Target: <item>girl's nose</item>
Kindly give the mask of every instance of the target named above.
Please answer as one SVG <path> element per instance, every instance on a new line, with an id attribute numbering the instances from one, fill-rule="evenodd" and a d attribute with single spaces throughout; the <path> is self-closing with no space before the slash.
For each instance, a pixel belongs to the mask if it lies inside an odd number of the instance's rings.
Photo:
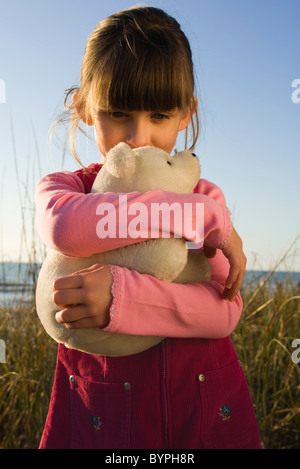
<path id="1" fill-rule="evenodd" d="M 149 128 L 148 130 L 147 124 L 141 121 L 136 121 L 131 123 L 127 132 L 126 143 L 133 148 L 136 148 L 146 146 L 151 146 L 151 138 Z"/>

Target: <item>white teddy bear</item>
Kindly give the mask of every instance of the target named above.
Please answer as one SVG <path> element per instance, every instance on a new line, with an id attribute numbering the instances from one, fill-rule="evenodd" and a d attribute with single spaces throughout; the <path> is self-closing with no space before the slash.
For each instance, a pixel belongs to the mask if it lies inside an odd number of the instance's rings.
<path id="1" fill-rule="evenodd" d="M 67 257 L 56 251 L 50 251 L 43 264 L 38 279 L 36 294 L 36 306 L 39 317 L 46 331 L 53 339 L 67 347 L 98 355 L 123 356 L 141 352 L 161 342 L 163 337 L 129 335 L 106 332 L 98 328 L 82 329 L 68 329 L 56 321 L 55 316 L 58 309 L 53 300 L 53 282 L 55 278 L 70 274 L 98 263 L 123 266 L 141 273 L 146 273 L 164 281 L 182 283 L 209 281 L 211 276 L 210 264 L 201 249 L 188 249 L 185 239 L 173 237 L 148 240 L 114 250 L 84 258 Z M 176 153 L 173 157 L 163 150 L 153 147 L 143 147 L 132 150 L 126 143 L 120 143 L 108 152 L 105 161 L 94 182 L 92 192 L 111 192 L 120 193 L 119 197 L 127 197 L 126 193 L 135 191 L 146 192 L 155 189 L 179 193 L 192 193 L 200 177 L 200 165 L 197 157 L 188 150 Z"/>

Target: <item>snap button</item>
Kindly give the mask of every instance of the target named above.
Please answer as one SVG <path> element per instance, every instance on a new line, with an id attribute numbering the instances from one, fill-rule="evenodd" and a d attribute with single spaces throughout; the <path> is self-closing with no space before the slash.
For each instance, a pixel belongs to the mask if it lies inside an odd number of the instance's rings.
<path id="1" fill-rule="evenodd" d="M 203 374 L 199 374 L 199 376 L 198 377 L 200 382 L 204 382 L 205 380 L 205 375 Z"/>
<path id="2" fill-rule="evenodd" d="M 124 384 L 124 388 L 125 390 L 129 390 L 131 388 L 131 384 L 129 382 L 125 382 Z"/>
<path id="3" fill-rule="evenodd" d="M 76 376 L 72 375 L 69 377 L 70 383 L 74 383 L 75 381 L 75 377 Z"/>

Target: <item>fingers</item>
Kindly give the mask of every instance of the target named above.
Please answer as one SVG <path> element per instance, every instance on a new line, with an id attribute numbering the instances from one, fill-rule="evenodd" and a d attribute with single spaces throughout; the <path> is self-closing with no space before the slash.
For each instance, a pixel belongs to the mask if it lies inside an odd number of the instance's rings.
<path id="1" fill-rule="evenodd" d="M 207 258 L 213 258 L 216 254 L 217 250 L 213 248 L 211 248 L 204 244 L 203 249 L 204 252 Z"/>
<path id="2" fill-rule="evenodd" d="M 79 275 L 72 275 L 68 276 L 59 278 L 54 281 L 53 287 L 55 291 L 53 296 L 53 300 L 56 305 L 61 308 L 70 305 L 80 304 L 84 302 L 84 290 L 82 289 L 83 283 L 83 278 Z"/>
<path id="3" fill-rule="evenodd" d="M 58 323 L 64 323 L 67 325 L 81 320 L 86 317 L 86 315 L 85 308 L 80 305 L 77 305 L 66 309 L 64 309 L 56 313 L 55 317 Z"/>
<path id="4" fill-rule="evenodd" d="M 233 227 L 232 232 L 226 247 L 223 250 L 223 254 L 228 258 L 230 265 L 229 275 L 228 275 L 222 297 L 233 302 L 240 289 L 242 285 L 246 270 L 246 264 L 247 260 L 245 255 L 243 251 L 243 243 L 241 239 L 235 229 Z"/>
<path id="5" fill-rule="evenodd" d="M 68 328 L 73 328 L 106 327 L 110 320 L 109 309 L 112 301 L 111 288 L 113 278 L 109 266 L 98 264 L 88 268 L 77 272 L 71 275 L 56 279 L 53 285 L 54 289 L 53 300 L 60 310 L 56 315 L 56 320 Z"/>
<path id="6" fill-rule="evenodd" d="M 226 287 L 225 288 L 222 295 L 223 299 L 225 299 L 232 302 L 234 301 L 237 294 L 239 293 L 241 285 L 242 285 L 242 281 L 239 276 L 238 278 L 233 284 L 230 288 Z"/>
<path id="7" fill-rule="evenodd" d="M 54 292 L 53 299 L 54 303 L 59 307 L 61 308 L 67 305 L 81 304 L 84 303 L 85 296 L 84 291 L 83 289 L 79 288 L 69 288 L 65 287 L 65 289 L 59 290 Z"/>
<path id="8" fill-rule="evenodd" d="M 103 269 L 106 266 L 102 264 L 96 264 L 88 268 L 77 271 L 70 275 L 58 278 L 54 280 L 53 286 L 54 290 L 58 290 L 76 288 L 80 288 L 83 286 L 84 278 L 80 275 L 84 275 L 85 273 Z"/>
<path id="9" fill-rule="evenodd" d="M 223 292 L 223 298 L 230 301 L 234 301 L 236 296 L 239 292 L 241 288 L 244 278 L 246 270 L 246 264 L 247 260 L 245 255 L 243 255 L 240 263 L 234 263 L 230 268 L 229 274 L 226 281 L 225 288 Z"/>
<path id="10" fill-rule="evenodd" d="M 62 277 L 55 279 L 55 280 L 53 284 L 53 289 L 55 290 L 72 289 L 81 288 L 82 286 L 83 281 L 81 276 L 79 275 L 71 275 L 69 276 Z"/>
<path id="11" fill-rule="evenodd" d="M 76 305 L 76 306 L 64 309 L 55 314 L 55 318 L 59 324 L 64 324 L 66 328 L 71 329 L 77 329 L 97 327 L 102 327 L 102 325 L 97 323 L 97 317 L 93 316 L 88 316 L 89 312 L 88 308 L 83 305 Z"/>

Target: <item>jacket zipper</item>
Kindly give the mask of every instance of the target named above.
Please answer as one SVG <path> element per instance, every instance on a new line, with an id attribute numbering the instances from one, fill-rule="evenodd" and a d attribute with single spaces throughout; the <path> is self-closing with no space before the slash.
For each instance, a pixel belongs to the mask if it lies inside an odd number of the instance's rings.
<path id="1" fill-rule="evenodd" d="M 170 447 L 169 442 L 169 412 L 168 407 L 167 386 L 167 347 L 166 340 L 164 340 L 163 343 L 163 364 L 164 368 L 163 379 L 164 401 L 165 413 L 165 424 L 166 440 L 168 448 Z"/>

